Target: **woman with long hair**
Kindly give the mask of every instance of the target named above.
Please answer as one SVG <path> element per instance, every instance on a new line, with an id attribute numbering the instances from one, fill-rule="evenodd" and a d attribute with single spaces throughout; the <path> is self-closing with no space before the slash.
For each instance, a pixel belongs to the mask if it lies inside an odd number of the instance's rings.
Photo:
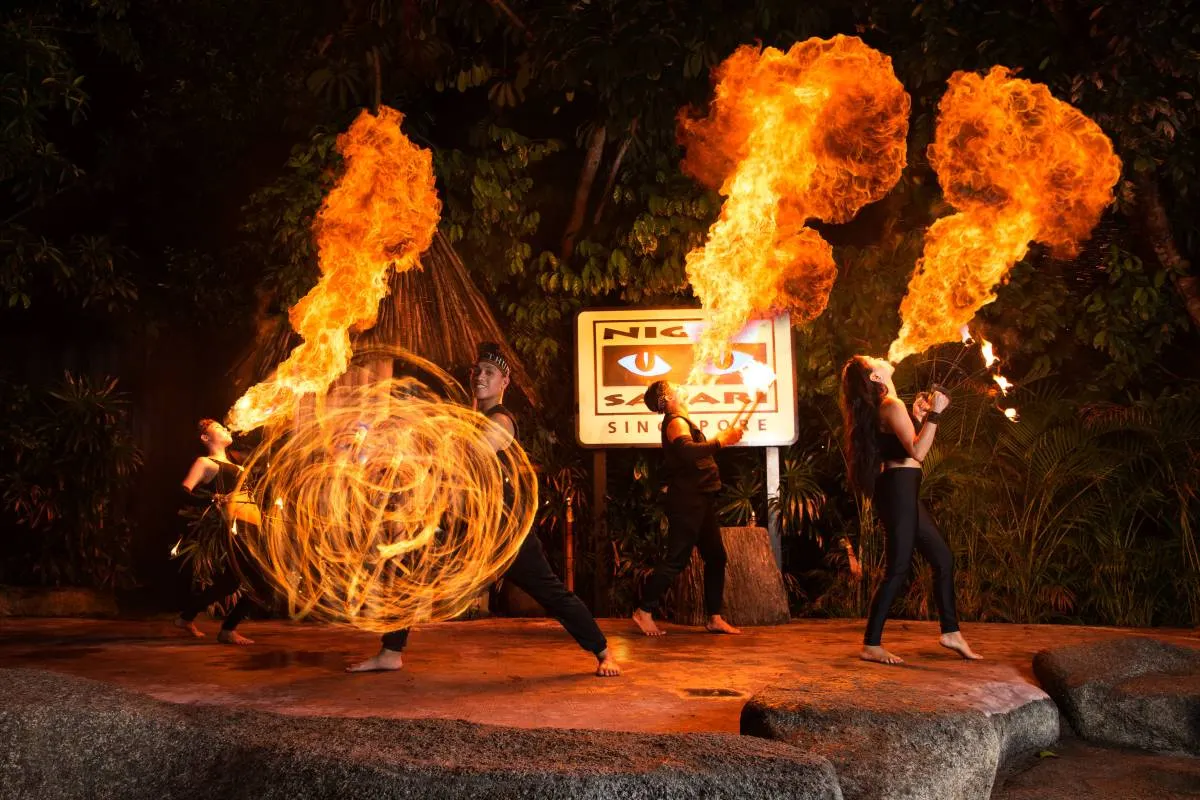
<path id="1" fill-rule="evenodd" d="M 953 556 L 919 497 L 923 461 L 932 446 L 941 414 L 950 404 L 949 397 L 937 390 L 929 401 L 918 397 L 913 410 L 921 429 L 916 430 L 905 403 L 899 399 L 892 379 L 894 368 L 887 360 L 855 355 L 843 366 L 841 396 L 846 454 L 851 485 L 859 493 L 874 500 L 874 508 L 886 532 L 886 572 L 873 597 L 860 658 L 886 664 L 898 664 L 904 661 L 881 646 L 882 630 L 891 607 L 907 582 L 915 549 L 932 565 L 934 576 L 934 597 L 941 623 L 940 644 L 967 659 L 980 659 L 959 632 L 953 585 Z"/>

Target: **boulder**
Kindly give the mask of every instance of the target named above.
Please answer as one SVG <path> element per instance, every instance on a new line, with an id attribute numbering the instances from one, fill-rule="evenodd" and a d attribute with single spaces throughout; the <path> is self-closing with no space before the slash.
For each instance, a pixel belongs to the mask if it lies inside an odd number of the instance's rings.
<path id="1" fill-rule="evenodd" d="M 988 799 L 999 772 L 1022 754 L 1052 745 L 1059 737 L 1059 717 L 1053 702 L 1039 689 L 1018 679 L 999 681 L 899 673 L 892 678 L 876 669 L 851 670 L 842 682 L 793 680 L 786 686 L 775 686 L 755 694 L 742 710 L 741 733 L 782 741 L 828 759 L 835 767 L 845 798 Z"/>
<path id="2" fill-rule="evenodd" d="M 1080 737 L 1093 741 L 1160 751 L 1200 754 L 1200 650 L 1142 637 L 1128 637 L 1051 648 L 1035 654 L 1034 673 Z"/>
<path id="3" fill-rule="evenodd" d="M 835 775 L 829 762 L 781 744 L 725 734 L 658 735 L 587 730 L 531 729 L 483 725 L 445 719 L 293 717 L 249 709 L 171 704 L 99 682 L 36 670 L 0 670 L 0 798 L 120 797 L 124 800 L 206 797 L 299 800 L 306 798 L 727 798 L 841 798 Z"/>

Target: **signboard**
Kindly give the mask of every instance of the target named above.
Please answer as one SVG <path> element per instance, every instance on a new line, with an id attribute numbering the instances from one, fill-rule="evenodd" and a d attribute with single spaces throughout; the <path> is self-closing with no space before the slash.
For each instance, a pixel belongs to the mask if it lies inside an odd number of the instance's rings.
<path id="1" fill-rule="evenodd" d="M 659 426 L 663 415 L 650 411 L 642 401 L 647 386 L 660 379 L 682 385 L 692 368 L 694 343 L 708 322 L 704 309 L 586 310 L 577 317 L 577 437 L 581 445 L 592 447 L 657 447 L 661 445 Z M 686 387 L 690 417 L 710 437 L 732 424 L 754 394 L 744 383 L 742 370 L 757 360 L 775 372 L 776 379 L 748 418 L 742 413 L 745 432 L 741 446 L 779 446 L 796 442 L 796 402 L 790 321 L 786 313 L 773 319 L 753 321 L 734 339 L 729 364 L 707 366 L 705 371 L 714 378 L 711 384 Z"/>

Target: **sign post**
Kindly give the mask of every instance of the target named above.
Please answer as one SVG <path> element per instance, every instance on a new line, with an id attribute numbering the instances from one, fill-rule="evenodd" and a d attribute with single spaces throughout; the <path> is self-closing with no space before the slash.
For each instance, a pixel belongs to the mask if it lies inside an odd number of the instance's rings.
<path id="1" fill-rule="evenodd" d="M 659 448 L 661 416 L 649 410 L 642 401 L 647 386 L 660 379 L 684 385 L 693 367 L 695 344 L 709 317 L 704 309 L 599 309 L 581 312 L 577 318 L 577 438 L 582 447 L 598 448 L 594 462 L 594 522 L 601 525 L 604 519 L 604 448 L 626 447 Z M 769 530 L 777 566 L 782 567 L 779 516 L 776 506 L 780 476 L 778 447 L 793 444 L 797 438 L 795 385 L 790 320 L 785 313 L 775 318 L 751 321 L 732 341 L 729 362 L 721 365 L 704 365 L 709 381 L 689 388 L 689 416 L 709 436 L 730 426 L 755 393 L 743 383 L 743 369 L 756 362 L 771 369 L 777 378 L 749 418 L 742 421 L 746 431 L 738 446 L 765 447 Z"/>

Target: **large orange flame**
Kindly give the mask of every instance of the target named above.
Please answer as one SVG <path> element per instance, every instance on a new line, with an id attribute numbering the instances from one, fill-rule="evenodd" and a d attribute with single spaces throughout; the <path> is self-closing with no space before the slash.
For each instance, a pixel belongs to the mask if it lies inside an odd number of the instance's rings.
<path id="1" fill-rule="evenodd" d="M 936 221 L 926 234 L 925 247 L 901 306 L 902 327 L 887 356 L 894 363 L 941 342 L 956 341 L 960 328 L 991 300 L 1013 264 L 1025 255 L 1031 240 L 1046 244 L 1057 257 L 1073 257 L 1111 200 L 1121 166 L 1110 141 L 1097 125 L 1076 109 L 1052 96 L 1046 86 L 1015 78 L 1004 67 L 993 67 L 986 76 L 955 72 L 942 99 L 934 143 L 929 148 L 929 160 L 937 172 L 946 198 L 960 212 Z"/>
<path id="2" fill-rule="evenodd" d="M 374 325 L 380 301 L 388 291 L 388 269 L 403 271 L 419 265 L 418 255 L 430 246 L 440 214 L 440 204 L 435 189 L 431 153 L 413 144 L 399 129 L 403 115 L 389 107 L 380 107 L 377 117 L 364 110 L 336 143 L 346 163 L 345 173 L 325 199 L 318 214 L 316 229 L 321 280 L 288 313 L 293 329 L 304 339 L 269 379 L 252 387 L 234 406 L 228 418 L 231 430 L 254 430 L 275 415 L 290 413 L 298 396 L 321 393 L 347 369 L 351 355 L 350 332 Z"/>
<path id="3" fill-rule="evenodd" d="M 712 323 L 700 337 L 691 383 L 701 381 L 705 363 L 720 363 L 733 337 L 751 319 L 789 311 L 795 323 L 809 322 L 824 310 L 836 273 L 831 246 L 805 223 L 812 218 L 838 223 L 850 220 L 863 206 L 884 196 L 898 180 L 905 164 L 910 99 L 893 72 L 890 59 L 854 37 L 837 36 L 830 40 L 812 39 L 793 45 L 787 54 L 773 48 L 741 47 L 715 70 L 715 97 L 707 118 L 680 117 L 680 138 L 687 151 L 682 169 L 727 197 L 705 245 L 687 254 L 686 273 L 704 308 L 712 310 Z"/>

